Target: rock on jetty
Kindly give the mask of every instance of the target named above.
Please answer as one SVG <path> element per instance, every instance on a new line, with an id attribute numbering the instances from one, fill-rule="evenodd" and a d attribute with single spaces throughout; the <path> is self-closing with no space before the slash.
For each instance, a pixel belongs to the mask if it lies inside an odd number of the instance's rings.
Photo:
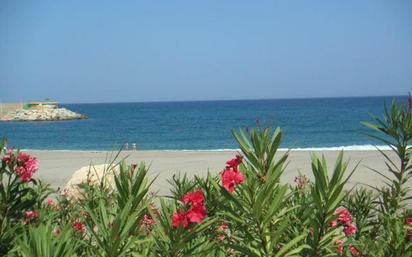
<path id="1" fill-rule="evenodd" d="M 31 109 L 19 109 L 8 113 L 0 119 L 2 121 L 44 121 L 65 120 L 70 120 L 87 119 L 87 116 L 82 115 L 69 110 L 64 108 L 46 108 L 41 110 Z"/>

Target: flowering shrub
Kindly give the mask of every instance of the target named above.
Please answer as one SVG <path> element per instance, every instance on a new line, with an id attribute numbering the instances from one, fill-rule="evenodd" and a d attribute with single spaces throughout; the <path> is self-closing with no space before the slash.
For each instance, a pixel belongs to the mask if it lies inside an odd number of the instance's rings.
<path id="1" fill-rule="evenodd" d="M 375 171 L 388 181 L 386 187 L 372 190 L 362 187 L 347 191 L 346 183 L 355 170 L 347 171 L 347 164 L 340 153 L 332 170 L 327 165 L 324 157 L 312 156 L 312 167 L 313 181 L 302 175 L 296 177 L 294 186 L 282 183 L 281 178 L 286 165 L 289 152 L 277 152 L 282 140 L 282 130 L 259 129 L 233 132 L 241 150 L 235 157 L 222 164 L 223 171 L 216 175 L 210 173 L 205 177 L 174 176 L 171 180 L 171 194 L 166 198 L 149 193 L 151 182 L 147 177 L 147 168 L 144 163 L 128 165 L 123 160 L 118 163 L 114 161 L 104 171 L 114 175 L 114 185 L 107 184 L 104 175 L 101 181 L 87 181 L 79 185 L 80 195 L 75 198 L 68 197 L 67 192 L 55 192 L 33 177 L 40 165 L 35 157 L 23 152 L 7 150 L 5 144 L 1 145 L 0 190 L 0 256 L 11 256 L 63 257 L 70 256 L 174 256 L 249 256 L 253 257 L 310 256 L 349 256 L 412 257 L 412 211 L 410 203 L 411 195 L 407 185 L 412 179 L 412 167 L 409 162 L 412 152 L 409 147 L 412 136 L 412 114 L 405 107 L 393 105 L 391 112 L 386 112 L 384 119 L 368 126 L 383 134 L 383 140 L 393 148 L 400 160 L 392 160 L 382 151 L 390 172 Z"/>

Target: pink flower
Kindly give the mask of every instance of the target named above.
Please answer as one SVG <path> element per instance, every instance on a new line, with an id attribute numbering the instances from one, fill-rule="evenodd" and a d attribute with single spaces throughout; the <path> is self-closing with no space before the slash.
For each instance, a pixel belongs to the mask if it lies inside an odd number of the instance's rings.
<path id="1" fill-rule="evenodd" d="M 39 217 L 39 213 L 36 211 L 27 211 L 25 214 L 25 215 L 27 219 L 34 219 Z"/>
<path id="2" fill-rule="evenodd" d="M 223 241 L 226 237 L 226 236 L 228 229 L 228 225 L 225 223 L 222 224 L 218 227 L 217 232 L 221 233 L 220 234 L 217 238 L 219 241 Z"/>
<path id="3" fill-rule="evenodd" d="M 25 214 L 25 218 L 23 222 L 23 224 L 24 224 L 28 225 L 26 224 L 30 223 L 31 220 L 35 220 L 35 219 L 39 218 L 39 213 L 36 211 L 27 211 Z"/>
<path id="4" fill-rule="evenodd" d="M 72 224 L 72 228 L 77 232 L 81 234 L 83 234 L 85 230 L 84 225 L 80 222 L 75 222 Z"/>
<path id="5" fill-rule="evenodd" d="M 241 155 L 236 155 L 236 157 L 235 158 L 230 160 L 226 162 L 227 166 L 225 167 L 230 168 L 234 169 L 233 170 L 233 171 L 238 172 L 238 164 L 239 166 L 242 162 L 243 158 Z"/>
<path id="6" fill-rule="evenodd" d="M 335 228 L 338 226 L 338 221 L 337 220 L 333 220 L 332 222 L 331 220 L 330 227 Z"/>
<path id="7" fill-rule="evenodd" d="M 220 241 L 222 241 L 226 238 L 225 235 L 220 235 L 216 238 Z"/>
<path id="8" fill-rule="evenodd" d="M 296 184 L 298 189 L 303 190 L 308 182 L 309 182 L 309 179 L 305 176 L 307 175 L 301 175 L 296 177 L 295 177 L 294 181 Z"/>
<path id="9" fill-rule="evenodd" d="M 23 164 L 31 159 L 33 159 L 31 158 L 33 157 L 28 154 L 23 152 L 19 152 L 18 156 L 17 157 L 17 162 Z"/>
<path id="10" fill-rule="evenodd" d="M 143 218 L 140 222 L 140 227 L 143 228 L 150 230 L 152 229 L 154 224 L 155 224 L 155 222 L 150 215 L 146 214 L 145 214 Z"/>
<path id="11" fill-rule="evenodd" d="M 186 216 L 189 221 L 195 223 L 200 223 L 205 219 L 206 215 L 206 209 L 203 205 L 199 204 L 194 204 L 191 209 L 187 212 Z"/>
<path id="12" fill-rule="evenodd" d="M 15 171 L 18 177 L 19 175 L 21 182 L 25 182 L 23 183 L 30 181 L 30 180 L 32 176 L 32 174 L 28 172 L 27 171 L 24 167 L 20 166 L 18 167 L 17 167 Z"/>
<path id="13" fill-rule="evenodd" d="M 236 186 L 244 183 L 244 178 L 242 174 L 240 172 L 236 172 L 229 169 L 225 169 L 221 174 L 221 178 L 223 186 L 226 190 L 230 192 L 234 192 Z"/>
<path id="14" fill-rule="evenodd" d="M 355 234 L 356 234 L 357 230 L 356 226 L 353 224 L 349 224 L 349 225 L 344 227 L 344 232 L 347 237 L 351 236 Z"/>
<path id="15" fill-rule="evenodd" d="M 405 219 L 405 223 L 407 226 L 411 226 L 412 227 L 412 218 L 407 218 Z M 407 228 L 408 235 L 408 237 L 411 241 L 412 239 L 412 228 L 410 228 L 408 230 Z"/>
<path id="16" fill-rule="evenodd" d="M 360 257 L 361 255 L 359 251 L 351 244 L 349 246 L 350 253 L 351 251 L 352 256 L 356 257 Z"/>
<path id="17" fill-rule="evenodd" d="M 220 225 L 218 229 L 219 231 L 223 231 L 223 232 L 227 231 L 228 227 L 229 226 L 225 223 L 224 223 Z"/>
<path id="18" fill-rule="evenodd" d="M 47 205 L 51 207 L 54 207 L 56 203 L 55 203 L 53 199 L 48 199 L 47 201 Z"/>
<path id="19" fill-rule="evenodd" d="M 179 209 L 172 217 L 172 224 L 174 228 L 179 228 L 177 227 L 182 226 L 183 229 L 187 227 L 188 225 L 188 220 L 185 214 Z"/>
<path id="20" fill-rule="evenodd" d="M 17 162 L 18 166 L 15 171 L 20 178 L 23 183 L 30 181 L 33 175 L 38 169 L 39 167 L 38 162 L 36 158 L 29 155 L 21 151 L 17 157 Z"/>
<path id="21" fill-rule="evenodd" d="M 352 217 L 349 211 L 344 207 L 340 207 L 336 209 L 335 214 L 336 215 L 338 216 L 337 220 L 341 223 L 345 225 L 348 225 L 352 223 Z"/>
<path id="22" fill-rule="evenodd" d="M 61 234 L 61 230 L 59 228 L 55 228 L 53 231 L 53 235 L 57 237 L 58 236 Z"/>
<path id="23" fill-rule="evenodd" d="M 195 192 L 190 192 L 186 193 L 183 197 L 182 202 L 186 205 L 190 203 L 195 204 L 203 204 L 205 198 L 203 192 L 199 190 Z"/>
<path id="24" fill-rule="evenodd" d="M 37 160 L 34 158 L 33 158 L 29 160 L 25 163 L 25 167 L 28 173 L 29 171 L 32 175 L 33 174 L 39 169 L 39 165 Z"/>
<path id="25" fill-rule="evenodd" d="M 12 150 L 8 150 L 6 155 L 2 158 L 2 160 L 6 165 L 10 165 L 10 164 L 12 161 L 14 157 L 14 154 Z"/>
<path id="26" fill-rule="evenodd" d="M 343 240 L 336 240 L 335 244 L 337 245 L 336 252 L 339 255 L 343 255 L 344 249 L 344 244 Z"/>

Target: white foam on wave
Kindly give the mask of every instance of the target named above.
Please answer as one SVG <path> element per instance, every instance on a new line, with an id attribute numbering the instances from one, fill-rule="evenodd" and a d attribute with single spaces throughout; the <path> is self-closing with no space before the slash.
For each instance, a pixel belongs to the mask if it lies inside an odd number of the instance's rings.
<path id="1" fill-rule="evenodd" d="M 342 151 L 340 150 L 349 151 L 365 151 L 378 150 L 376 149 L 383 150 L 391 150 L 390 146 L 380 145 L 377 146 L 373 145 L 350 145 L 348 146 L 324 147 L 309 147 L 287 148 L 279 148 L 280 151 L 285 151 L 289 150 L 294 151 Z M 223 148 L 225 149 L 158 149 L 160 150 L 154 149 L 146 149 L 138 150 L 136 151 L 157 152 L 227 152 L 240 151 L 240 149 Z M 23 151 L 43 151 L 66 152 L 95 152 L 97 153 L 102 152 L 116 152 L 119 150 L 72 150 L 60 149 L 56 150 L 52 149 L 20 149 Z M 129 151 L 123 150 L 126 152 L 134 152 L 130 150 Z"/>
<path id="2" fill-rule="evenodd" d="M 390 150 L 392 149 L 388 146 L 382 145 L 377 146 L 373 145 L 351 145 L 349 146 L 326 147 L 317 147 L 297 148 L 293 148 L 290 150 L 297 151 L 342 151 L 340 150 L 349 151 L 362 151 L 381 150 Z M 281 150 L 289 150 L 286 148 L 281 148 Z"/>

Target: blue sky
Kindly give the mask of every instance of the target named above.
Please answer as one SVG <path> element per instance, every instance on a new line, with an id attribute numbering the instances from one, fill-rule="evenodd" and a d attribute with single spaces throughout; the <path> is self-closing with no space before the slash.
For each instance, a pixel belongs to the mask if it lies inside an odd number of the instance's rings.
<path id="1" fill-rule="evenodd" d="M 412 1 L 349 0 L 341 1 L 328 0 L 249 1 L 234 0 L 202 1 L 95 1 L 74 0 L 70 1 L 27 1 L 1 0 L 0 8 L 0 101 L 14 101 L 37 100 L 47 97 L 63 102 L 111 102 L 278 98 L 383 95 L 400 95 L 412 90 Z"/>

